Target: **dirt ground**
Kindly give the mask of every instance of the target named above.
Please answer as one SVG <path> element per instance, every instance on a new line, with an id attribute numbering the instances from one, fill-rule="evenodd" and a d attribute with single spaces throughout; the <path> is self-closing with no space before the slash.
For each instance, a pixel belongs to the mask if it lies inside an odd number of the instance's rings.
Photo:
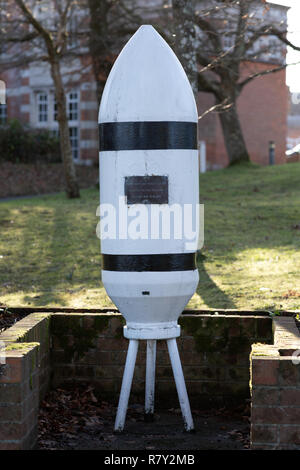
<path id="1" fill-rule="evenodd" d="M 59 389 L 50 393 L 43 403 L 40 412 L 39 425 L 40 427 L 38 449 L 57 450 L 190 450 L 249 450 L 249 407 L 244 405 L 235 410 L 229 410 L 224 408 L 216 410 L 192 410 L 194 419 L 196 432 L 188 433 L 183 430 L 183 424 L 180 409 L 158 410 L 152 423 L 145 422 L 143 406 L 139 404 L 132 404 L 128 410 L 125 428 L 123 434 L 113 434 L 113 428 L 116 411 L 116 407 L 108 402 L 100 401 L 95 397 L 91 387 L 84 392 L 80 391 L 67 391 Z"/>

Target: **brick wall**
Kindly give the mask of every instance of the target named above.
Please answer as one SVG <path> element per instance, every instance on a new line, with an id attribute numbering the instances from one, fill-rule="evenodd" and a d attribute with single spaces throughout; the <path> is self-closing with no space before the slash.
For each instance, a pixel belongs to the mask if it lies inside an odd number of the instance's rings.
<path id="1" fill-rule="evenodd" d="M 216 315 L 182 315 L 179 321 L 182 327 L 182 336 L 177 340 L 188 391 L 192 406 L 201 407 L 241 400 L 249 396 L 249 356 L 252 343 L 257 341 L 272 342 L 272 318 L 258 316 Z M 99 395 L 108 397 L 116 402 L 119 394 L 128 344 L 128 340 L 124 339 L 122 331 L 123 320 L 119 314 L 71 314 L 55 313 L 52 318 L 52 344 L 53 386 L 77 382 L 92 382 Z M 157 341 L 156 402 L 159 406 L 178 406 L 178 401 L 172 371 L 165 341 Z M 145 362 L 145 340 L 140 343 L 132 389 L 132 399 L 144 401 Z"/>
<path id="2" fill-rule="evenodd" d="M 16 344 L 14 342 L 13 347 L 7 344 L 6 355 L 6 365 L 0 365 L 0 450 L 12 450 L 29 449 L 35 446 L 37 438 L 37 423 L 39 400 L 39 388 L 38 343 Z"/>
<path id="3" fill-rule="evenodd" d="M 33 313 L 20 321 L 0 335 L 0 341 L 5 343 L 5 364 L 0 364 L 0 449 L 27 449 L 34 448 L 37 440 L 37 428 L 39 404 L 49 386 L 50 376 L 50 313 Z"/>
<path id="4" fill-rule="evenodd" d="M 251 422 L 251 441 L 252 449 L 300 449 L 300 365 L 293 363 L 293 352 L 300 350 L 300 336 L 294 318 L 274 318 L 274 345 L 270 346 L 264 345 L 253 345 L 251 356 L 251 391 L 252 399 Z"/>
<path id="5" fill-rule="evenodd" d="M 238 99 L 238 110 L 242 129 L 250 157 L 253 162 L 263 165 L 269 165 L 268 146 L 272 139 L 276 143 L 275 160 L 276 164 L 286 162 L 285 152 L 286 150 L 287 128 L 288 98 L 288 89 L 285 83 L 285 70 L 255 79 L 245 87 Z M 221 168 L 228 165 L 228 159 L 218 113 L 209 113 L 199 121 L 199 138 L 207 142 L 207 169 Z M 270 68 L 270 64 L 258 63 L 245 63 L 241 68 L 241 78 L 260 71 Z M 215 104 L 213 96 L 207 93 L 199 93 L 198 100 L 199 115 Z"/>
<path id="6" fill-rule="evenodd" d="M 293 317 L 271 317 L 260 314 L 253 315 L 246 311 L 243 315 L 225 312 L 216 315 L 212 313 L 184 314 L 178 319 L 183 330 L 178 342 L 184 373 L 192 407 L 197 408 L 239 401 L 249 396 L 249 355 L 253 342 L 250 361 L 252 407 L 251 426 L 252 449 L 300 449 L 300 366 L 292 363 L 293 353 L 300 349 L 300 336 Z M 34 447 L 37 439 L 37 419 L 39 402 L 49 386 L 65 385 L 83 382 L 92 383 L 100 397 L 106 396 L 112 401 L 117 402 L 120 390 L 128 343 L 123 337 L 122 330 L 124 322 L 119 314 L 114 311 L 99 313 L 84 312 L 57 313 L 34 313 L 26 317 L 0 335 L 6 346 L 6 363 L 0 366 L 0 449 L 28 449 Z M 159 341 L 157 354 L 156 401 L 157 406 L 179 406 L 165 341 Z M 145 342 L 141 341 L 130 400 L 144 401 L 145 362 Z"/>
<path id="7" fill-rule="evenodd" d="M 28 343 L 35 342 L 40 344 L 38 351 L 39 377 L 39 382 L 40 398 L 42 399 L 48 388 L 50 377 L 50 323 L 51 313 L 33 313 L 18 322 L 12 327 L 0 334 L 0 340 L 8 344 L 19 343 Z"/>

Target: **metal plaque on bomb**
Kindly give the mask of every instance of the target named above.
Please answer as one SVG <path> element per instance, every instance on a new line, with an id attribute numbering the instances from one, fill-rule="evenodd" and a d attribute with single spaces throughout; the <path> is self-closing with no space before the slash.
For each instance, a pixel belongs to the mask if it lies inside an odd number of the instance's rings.
<path id="1" fill-rule="evenodd" d="M 168 204 L 168 176 L 150 175 L 148 176 L 133 176 L 125 177 L 125 195 L 127 199 L 127 205 L 138 204 Z"/>

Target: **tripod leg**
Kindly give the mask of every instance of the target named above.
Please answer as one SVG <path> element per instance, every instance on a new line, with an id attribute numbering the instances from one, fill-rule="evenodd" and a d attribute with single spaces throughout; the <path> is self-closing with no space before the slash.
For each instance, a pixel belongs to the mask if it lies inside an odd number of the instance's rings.
<path id="1" fill-rule="evenodd" d="M 186 431 L 193 431 L 194 429 L 193 419 L 191 413 L 189 401 L 185 384 L 181 363 L 178 351 L 176 339 L 172 338 L 167 340 L 168 349 L 173 371 L 175 381 L 179 400 L 182 413 L 184 421 L 184 426 Z"/>
<path id="2" fill-rule="evenodd" d="M 127 410 L 132 381 L 133 377 L 136 358 L 138 347 L 138 340 L 130 339 L 129 343 L 126 361 L 123 377 L 121 390 L 120 394 L 117 414 L 115 422 L 114 431 L 119 432 L 123 431 L 124 427 Z"/>
<path id="3" fill-rule="evenodd" d="M 145 398 L 145 421 L 153 421 L 154 407 L 155 383 L 155 373 L 156 351 L 156 340 L 147 340 L 146 366 L 146 375 Z"/>

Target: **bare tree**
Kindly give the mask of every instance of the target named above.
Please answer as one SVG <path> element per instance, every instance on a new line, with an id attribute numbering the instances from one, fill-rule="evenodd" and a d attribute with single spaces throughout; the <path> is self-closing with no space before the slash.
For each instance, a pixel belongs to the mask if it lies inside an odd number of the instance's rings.
<path id="1" fill-rule="evenodd" d="M 103 89 L 113 61 L 113 38 L 109 33 L 110 25 L 109 16 L 111 11 L 114 7 L 115 2 L 112 0 L 104 0 L 100 2 L 99 0 L 87 0 L 89 9 L 90 17 L 89 42 L 89 48 L 92 59 L 93 69 L 97 87 L 97 94 L 99 101 L 101 96 Z"/>
<path id="2" fill-rule="evenodd" d="M 49 64 L 50 72 L 54 85 L 57 108 L 57 119 L 59 127 L 61 153 L 63 162 L 66 185 L 66 193 L 69 198 L 75 198 L 80 197 L 79 187 L 76 176 L 75 166 L 73 160 L 69 131 L 65 87 L 61 70 L 62 60 L 75 54 L 68 46 L 70 35 L 70 24 L 73 12 L 80 2 L 73 0 L 65 0 L 61 1 L 51 0 L 45 2 L 18 0 L 13 0 L 10 4 L 10 9 L 7 14 L 7 18 L 2 30 L 2 38 L 5 34 L 5 41 L 0 42 L 6 46 L 1 60 L 2 70 L 19 66 L 23 66 L 32 62 L 45 62 Z M 13 4 L 18 7 L 13 9 Z"/>
<path id="3" fill-rule="evenodd" d="M 107 78 L 114 61 L 125 42 L 129 38 L 144 21 L 143 19 L 149 12 L 153 13 L 153 6 L 149 9 L 145 3 L 140 5 L 138 0 L 87 0 L 89 11 L 90 22 L 89 27 L 89 47 L 93 65 L 93 69 L 97 87 L 97 95 L 100 100 Z"/>
<path id="4" fill-rule="evenodd" d="M 280 19 L 276 22 L 272 16 L 272 7 L 263 0 L 187 0 L 172 0 L 173 11 L 170 11 L 170 18 L 174 17 L 173 30 L 178 36 L 176 43 L 179 57 L 185 64 L 185 57 L 194 64 L 193 56 L 197 56 L 198 67 L 198 91 L 208 92 L 215 96 L 215 105 L 210 109 L 218 111 L 230 164 L 250 161 L 240 122 L 237 107 L 237 100 L 245 86 L 255 79 L 264 75 L 275 73 L 286 68 L 284 43 L 298 49 L 286 39 L 287 31 L 287 24 Z M 261 60 L 271 64 L 263 70 L 250 71 L 245 77 L 245 64 L 254 63 Z M 187 64 L 186 69 L 193 84 L 194 65 L 191 70 Z M 178 18 L 181 18 L 181 29 L 178 34 Z"/>
<path id="5" fill-rule="evenodd" d="M 175 52 L 180 58 L 182 64 L 188 77 L 195 95 L 196 96 L 198 92 L 198 77 L 197 79 L 198 72 L 196 39 L 196 29 L 194 20 L 195 12 L 195 2 L 183 0 L 172 0 L 173 9 L 174 35 L 177 38 L 174 44 Z"/>

